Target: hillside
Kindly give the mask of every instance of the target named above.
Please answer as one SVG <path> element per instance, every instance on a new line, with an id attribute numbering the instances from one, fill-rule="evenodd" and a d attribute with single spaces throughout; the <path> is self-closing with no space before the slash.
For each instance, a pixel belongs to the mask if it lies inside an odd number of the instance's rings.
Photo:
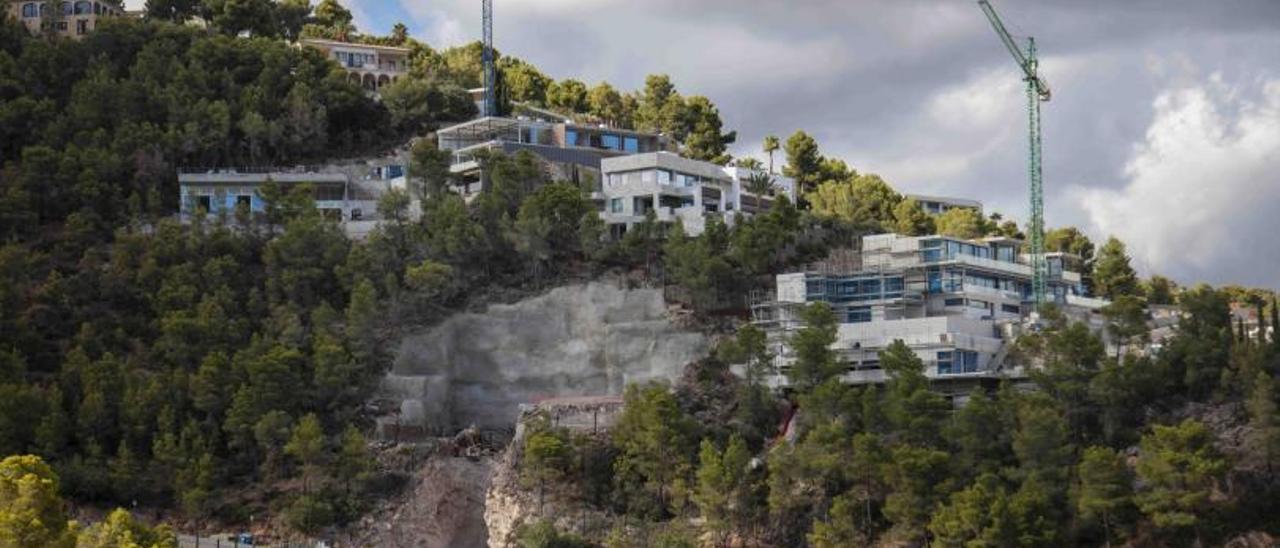
<path id="1" fill-rule="evenodd" d="M 545 162 L 529 152 L 484 155 L 485 191 L 465 197 L 449 191 L 451 151 L 437 149 L 431 131 L 476 115 L 467 90 L 479 84 L 481 52 L 476 44 L 436 50 L 396 30 L 389 37 L 360 33 L 340 3 L 253 0 L 149 3 L 148 17 L 109 19 L 79 40 L 32 36 L 14 20 L 0 24 L 0 494 L 0 546 L 174 545 L 170 527 L 187 534 L 248 530 L 278 538 L 342 538 L 366 544 L 580 546 L 1260 545 L 1280 534 L 1280 427 L 1276 380 L 1280 372 L 1280 308 L 1270 290 L 1180 286 L 1158 275 L 1140 279 L 1121 240 L 1096 244 L 1073 226 L 1048 231 L 1047 247 L 1078 264 L 1078 290 L 1107 300 L 1077 323 L 1049 306 L 1024 317 L 1018 295 L 1015 363 L 1029 374 L 944 398 L 920 356 L 899 339 L 873 357 L 884 383 L 846 384 L 838 333 L 855 317 L 805 293 L 786 331 L 771 338 L 747 319 L 780 274 L 821 270 L 816 263 L 872 234 L 946 238 L 957 247 L 999 240 L 1017 271 L 1022 226 L 969 206 L 932 213 L 881 178 L 828 155 L 802 130 L 764 147 L 799 188 L 795 202 L 771 190 L 771 172 L 756 180 L 770 204 L 751 212 L 715 211 L 695 235 L 659 217 L 660 198 L 620 235 L 606 227 L 596 189 L 551 179 Z M 735 137 L 709 98 L 682 95 L 665 75 L 650 75 L 638 91 L 551 77 L 509 54 L 499 58 L 502 110 L 524 103 L 584 123 L 670 135 L 684 160 L 760 167 L 761 161 L 727 154 Z M 307 186 L 263 188 L 263 214 L 178 215 L 177 170 L 333 163 L 408 149 L 408 184 L 378 202 L 380 225 L 361 240 L 348 239 Z M 334 59 L 295 41 L 305 36 L 402 47 L 412 52 L 405 77 L 376 90 L 362 89 Z M 1146 323 L 1156 305 L 1177 317 L 1155 334 Z M 608 408 L 609 424 L 588 429 L 583 409 Z M 786 344 L 786 369 L 775 359 Z"/>

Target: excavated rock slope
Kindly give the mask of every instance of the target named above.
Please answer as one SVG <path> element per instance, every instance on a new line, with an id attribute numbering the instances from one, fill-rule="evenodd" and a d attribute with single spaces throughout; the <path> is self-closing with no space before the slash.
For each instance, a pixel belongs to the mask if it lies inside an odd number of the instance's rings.
<path id="1" fill-rule="evenodd" d="M 484 517 L 486 492 L 496 465 L 494 458 L 486 457 L 475 460 L 454 457 L 438 456 L 427 461 L 416 473 L 411 487 L 384 508 L 374 512 L 352 527 L 346 545 L 397 548 L 480 548 L 488 546 L 488 533 Z"/>
<path id="2" fill-rule="evenodd" d="M 625 289 L 608 283 L 596 283 L 560 287 L 545 294 L 510 305 L 493 305 L 484 313 L 458 314 L 440 325 L 402 340 L 393 369 L 383 383 L 384 395 L 401 401 L 400 425 L 423 427 L 427 432 L 444 433 L 473 424 L 481 428 L 510 429 L 516 422 L 519 405 L 551 397 L 620 394 L 626 384 L 654 379 L 677 379 L 684 365 L 707 355 L 710 341 L 700 333 L 679 329 L 670 322 L 660 289 Z"/>

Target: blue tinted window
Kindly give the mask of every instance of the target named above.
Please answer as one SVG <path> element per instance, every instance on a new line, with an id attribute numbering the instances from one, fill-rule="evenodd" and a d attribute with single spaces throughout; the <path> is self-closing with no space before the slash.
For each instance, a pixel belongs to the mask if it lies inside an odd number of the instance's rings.
<path id="1" fill-rule="evenodd" d="M 639 152 L 638 138 L 632 137 L 625 137 L 623 140 L 623 150 L 628 152 L 635 153 Z"/>
<path id="2" fill-rule="evenodd" d="M 614 150 L 622 150 L 621 140 L 620 136 L 609 134 L 603 134 L 601 140 L 603 148 Z"/>
<path id="3" fill-rule="evenodd" d="M 866 323 L 872 321 L 872 314 L 869 308 L 865 307 L 860 307 L 856 308 L 851 308 L 848 313 L 847 318 L 848 323 Z"/>
<path id="4" fill-rule="evenodd" d="M 565 135 L 565 146 L 577 146 L 578 134 L 576 130 L 566 130 Z"/>

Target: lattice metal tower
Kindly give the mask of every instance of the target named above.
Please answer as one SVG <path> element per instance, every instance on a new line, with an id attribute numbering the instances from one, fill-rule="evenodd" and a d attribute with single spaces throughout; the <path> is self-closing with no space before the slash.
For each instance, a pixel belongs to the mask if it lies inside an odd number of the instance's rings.
<path id="1" fill-rule="evenodd" d="M 1007 30 L 988 0 L 978 0 L 979 5 L 1006 47 L 1024 73 L 1028 105 L 1029 127 L 1029 158 L 1030 214 L 1028 234 L 1033 273 L 1032 292 L 1038 309 L 1046 302 L 1047 264 L 1045 254 L 1043 207 L 1043 182 L 1040 102 L 1050 100 L 1051 92 L 1047 83 L 1038 73 L 1038 63 L 1034 38 L 1027 37 L 1027 54 L 1023 54 L 1017 43 Z"/>
<path id="2" fill-rule="evenodd" d="M 484 116 L 497 116 L 495 89 L 496 85 L 496 73 L 493 44 L 493 32 L 492 25 L 493 15 L 492 0 L 482 0 L 483 52 L 484 104 Z"/>

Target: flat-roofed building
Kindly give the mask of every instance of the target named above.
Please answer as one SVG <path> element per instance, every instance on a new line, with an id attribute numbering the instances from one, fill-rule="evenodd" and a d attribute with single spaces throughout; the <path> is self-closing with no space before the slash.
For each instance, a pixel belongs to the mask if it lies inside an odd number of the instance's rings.
<path id="1" fill-rule="evenodd" d="M 941 214 L 951 209 L 961 208 L 974 209 L 979 213 L 983 213 L 983 207 L 981 202 L 967 199 L 916 194 L 905 194 L 904 198 L 914 199 L 927 213 L 934 214 Z"/>
<path id="2" fill-rule="evenodd" d="M 895 340 L 903 340 L 926 365 L 926 376 L 949 383 L 951 395 L 964 395 L 975 383 L 1024 374 L 1005 363 L 1008 346 L 1034 308 L 1031 292 L 1032 269 L 1027 256 L 1020 254 L 1022 242 L 1008 238 L 962 239 L 943 236 L 907 236 L 896 234 L 878 234 L 861 237 L 856 248 L 845 250 L 804 271 L 777 275 L 774 294 L 753 299 L 753 320 L 770 334 L 780 373 L 774 381 L 785 385 L 784 373 L 795 358 L 786 342 L 790 334 L 801 327 L 800 312 L 808 303 L 823 302 L 831 306 L 840 323 L 834 348 L 847 369 L 843 378 L 849 383 L 879 383 L 887 380 L 878 354 Z M 1050 299 L 1061 307 L 1089 313 L 1110 303 L 1085 297 L 1077 258 L 1063 253 L 1048 254 L 1049 269 L 1048 290 Z"/>
<path id="3" fill-rule="evenodd" d="M 410 49 L 400 47 L 353 43 L 322 39 L 303 39 L 299 42 L 305 46 L 318 49 L 334 60 L 348 72 L 351 80 L 369 91 L 377 91 L 408 73 Z"/>
<path id="4" fill-rule="evenodd" d="M 85 36 L 96 28 L 102 19 L 127 15 L 122 2 L 118 0 L 77 0 L 57 1 L 53 0 L 39 1 L 9 0 L 7 10 L 10 17 L 22 23 L 30 33 L 43 35 L 50 33 L 75 39 Z"/>
<path id="5" fill-rule="evenodd" d="M 698 235 L 704 231 L 706 220 L 713 216 L 719 217 L 727 224 L 731 224 L 736 214 L 752 215 L 769 209 L 779 195 L 795 199 L 795 184 L 789 177 L 768 176 L 770 184 L 768 189 L 758 194 L 750 190 L 752 178 L 766 176 L 761 172 L 739 167 L 725 167 L 717 164 L 684 158 L 671 152 L 652 152 L 604 159 L 600 164 L 604 178 L 601 190 L 602 216 L 613 238 L 621 237 L 631 227 L 645 219 L 651 210 L 658 221 L 673 223 L 679 219 L 687 234 Z"/>
<path id="6" fill-rule="evenodd" d="M 649 152 L 678 150 L 675 141 L 663 135 L 597 125 L 577 123 L 563 118 L 554 118 L 552 113 L 524 108 L 525 115 L 513 117 L 482 117 L 437 131 L 438 147 L 452 153 L 450 170 L 457 190 L 465 195 L 480 191 L 484 184 L 479 157 L 483 154 L 496 151 L 511 155 L 524 150 L 534 154 L 547 163 L 552 179 L 574 182 L 580 184 L 591 183 L 598 188 L 601 177 L 601 161 L 606 158 Z"/>
<path id="7" fill-rule="evenodd" d="M 180 169 L 178 175 L 180 194 L 180 218 L 187 219 L 200 213 L 233 218 L 242 211 L 252 217 L 266 214 L 267 203 L 263 196 L 263 187 L 269 184 L 278 184 L 285 190 L 305 184 L 310 186 L 315 206 L 322 214 L 341 223 L 346 233 L 353 238 L 363 237 L 376 228 L 380 220 L 377 214 L 377 201 L 382 194 L 391 189 L 406 190 L 406 178 L 403 173 L 403 166 L 393 164 L 376 166 L 369 169 L 345 169 L 300 167 L 296 168 Z M 412 205 L 410 212 L 420 211 L 420 206 Z"/>

